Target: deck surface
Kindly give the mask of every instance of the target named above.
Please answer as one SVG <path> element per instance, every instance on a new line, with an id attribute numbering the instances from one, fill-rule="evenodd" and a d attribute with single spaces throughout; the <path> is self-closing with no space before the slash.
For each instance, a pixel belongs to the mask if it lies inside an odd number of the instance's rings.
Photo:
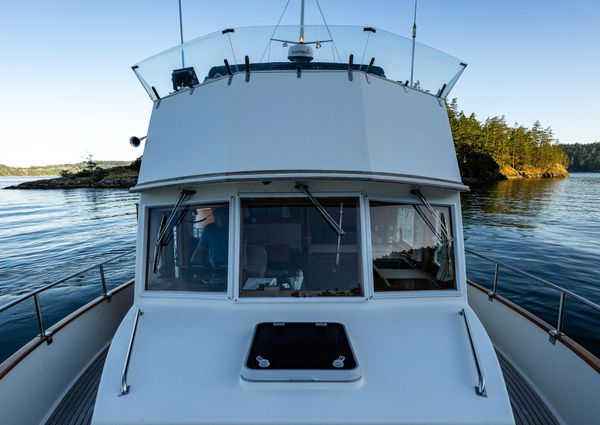
<path id="1" fill-rule="evenodd" d="M 45 425 L 89 425 L 91 421 L 97 392 L 103 367 L 108 349 L 105 349 L 81 376 L 69 391 L 48 420 Z M 544 403 L 537 394 L 505 357 L 498 353 L 499 362 L 503 372 L 516 425 L 560 425 Z"/>
<path id="2" fill-rule="evenodd" d="M 509 398 L 512 407 L 516 425 L 560 425 L 543 401 L 519 373 L 510 363 L 506 358 L 497 352 L 500 365 L 504 376 Z"/>
<path id="3" fill-rule="evenodd" d="M 108 350 L 107 347 L 94 361 L 75 383 L 62 400 L 46 423 L 46 425 L 90 425 L 102 371 Z"/>

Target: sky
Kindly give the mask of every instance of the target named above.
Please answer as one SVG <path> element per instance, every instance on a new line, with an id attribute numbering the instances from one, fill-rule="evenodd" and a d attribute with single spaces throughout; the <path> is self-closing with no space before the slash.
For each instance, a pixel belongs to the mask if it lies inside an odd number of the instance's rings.
<path id="1" fill-rule="evenodd" d="M 128 145 L 130 135 L 146 135 L 152 103 L 130 68 L 133 64 L 179 43 L 178 0 L 22 0 L 16 1 L 0 0 L 0 165 L 23 166 L 78 162 L 91 154 L 96 160 L 133 160 L 143 152 Z M 550 126 L 561 143 L 600 141 L 600 86 L 597 80 L 600 73 L 600 0 L 419 0 L 417 40 L 464 60 L 469 66 L 449 96 L 458 98 L 460 108 L 481 118 L 503 114 L 508 122 L 530 126 L 538 119 L 544 127 Z M 287 0 L 232 0 L 226 1 L 182 0 L 184 36 L 186 41 L 224 28 L 255 25 L 275 25 Z M 409 37 L 411 33 L 414 0 L 319 0 L 328 23 L 372 26 Z M 306 24 L 322 24 L 315 0 L 306 0 Z M 300 0 L 292 0 L 282 23 L 298 24 Z"/>

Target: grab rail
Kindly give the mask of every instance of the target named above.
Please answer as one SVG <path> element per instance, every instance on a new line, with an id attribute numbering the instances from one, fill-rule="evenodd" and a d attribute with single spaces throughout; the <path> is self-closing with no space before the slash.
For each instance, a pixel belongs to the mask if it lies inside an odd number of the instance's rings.
<path id="1" fill-rule="evenodd" d="M 567 296 L 584 304 L 599 312 L 600 312 L 600 305 L 597 304 L 569 290 L 526 272 L 508 264 L 501 262 L 468 249 L 465 249 L 465 252 L 473 255 L 487 261 L 495 264 L 495 271 L 493 280 L 492 289 L 488 294 L 490 301 L 494 299 L 498 291 L 498 283 L 500 272 L 500 267 L 505 268 L 534 281 L 559 292 L 560 296 L 557 322 L 555 328 L 549 331 L 550 339 L 552 343 L 556 343 L 556 338 L 564 334 L 563 329 L 566 300 Z"/>
<path id="2" fill-rule="evenodd" d="M 108 293 L 104 271 L 104 265 L 131 254 L 135 252 L 135 250 L 131 250 L 124 253 L 117 255 L 106 260 L 83 269 L 65 277 L 52 282 L 28 293 L 0 307 L 0 313 L 5 311 L 31 298 L 34 299 L 35 308 L 38 325 L 40 332 L 39 337 L 46 340 L 47 344 L 52 343 L 52 334 L 45 329 L 40 300 L 39 295 L 45 291 L 55 287 L 60 284 L 66 281 L 83 274 L 93 269 L 98 268 L 100 278 L 99 282 L 101 286 L 104 298 L 110 301 L 110 296 Z"/>
<path id="3" fill-rule="evenodd" d="M 143 314 L 142 310 L 138 308 L 134 320 L 132 331 L 127 349 L 125 361 L 122 373 L 121 381 L 121 385 L 120 396 L 128 395 L 130 386 L 128 385 L 127 380 L 129 365 L 134 342 L 137 330 L 139 317 Z"/>
<path id="4" fill-rule="evenodd" d="M 478 375 L 478 384 L 475 388 L 476 394 L 483 397 L 487 397 L 486 384 L 485 378 L 481 366 L 480 361 L 476 347 L 474 343 L 469 322 L 466 312 L 465 312 L 464 308 L 458 313 L 463 316 L 473 355 Z"/>

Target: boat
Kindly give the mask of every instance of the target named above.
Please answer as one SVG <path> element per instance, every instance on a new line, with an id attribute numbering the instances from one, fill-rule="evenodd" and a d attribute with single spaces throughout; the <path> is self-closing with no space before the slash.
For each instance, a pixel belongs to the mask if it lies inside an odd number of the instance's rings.
<path id="1" fill-rule="evenodd" d="M 467 66 L 463 61 L 412 40 L 374 27 L 307 25 L 301 25 L 229 28 L 184 43 L 132 66 L 153 103 L 139 179 L 133 190 L 140 194 L 135 271 L 135 279 L 108 291 L 103 275 L 110 262 L 97 265 L 103 295 L 50 328 L 45 328 L 39 294 L 66 281 L 62 279 L 0 307 L 0 313 L 33 298 L 41 334 L 0 365 L 0 409 L 3 423 L 12 424 L 488 424 L 595 424 L 600 416 L 600 360 L 564 334 L 565 300 L 581 302 L 600 312 L 600 307 L 552 283 L 526 275 L 560 293 L 559 322 L 553 327 L 503 297 L 498 277 L 504 269 L 519 270 L 465 249 L 462 228 L 460 193 L 468 189 L 461 180 L 444 101 Z M 468 279 L 465 265 L 467 253 L 489 260 L 496 273 L 490 288 Z M 135 146 L 144 138 L 131 138 Z"/>

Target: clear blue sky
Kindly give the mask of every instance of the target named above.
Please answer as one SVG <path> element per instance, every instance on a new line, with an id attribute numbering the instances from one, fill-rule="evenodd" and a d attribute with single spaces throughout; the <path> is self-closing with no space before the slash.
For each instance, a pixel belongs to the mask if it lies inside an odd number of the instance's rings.
<path id="1" fill-rule="evenodd" d="M 24 166 L 79 161 L 89 152 L 99 159 L 134 159 L 141 151 L 130 148 L 127 142 L 130 135 L 145 135 L 152 104 L 130 69 L 131 64 L 179 43 L 177 0 L 107 0 L 99 1 L 53 0 L 4 0 L 0 5 L 0 164 Z M 505 115 L 509 123 L 517 122 L 529 126 L 536 120 L 552 127 L 562 143 L 600 141 L 599 101 L 600 97 L 600 0 L 479 0 L 419 0 L 418 40 L 465 60 L 470 65 L 450 96 L 459 98 L 461 108 L 482 118 L 494 115 Z M 186 40 L 227 27 L 275 24 L 287 0 L 220 1 L 182 0 L 184 15 L 184 35 Z M 409 37 L 412 24 L 413 0 L 319 0 L 329 23 L 371 25 Z M 293 0 L 283 23 L 297 23 L 300 0 Z M 321 24 L 314 1 L 307 0 L 307 23 Z"/>

